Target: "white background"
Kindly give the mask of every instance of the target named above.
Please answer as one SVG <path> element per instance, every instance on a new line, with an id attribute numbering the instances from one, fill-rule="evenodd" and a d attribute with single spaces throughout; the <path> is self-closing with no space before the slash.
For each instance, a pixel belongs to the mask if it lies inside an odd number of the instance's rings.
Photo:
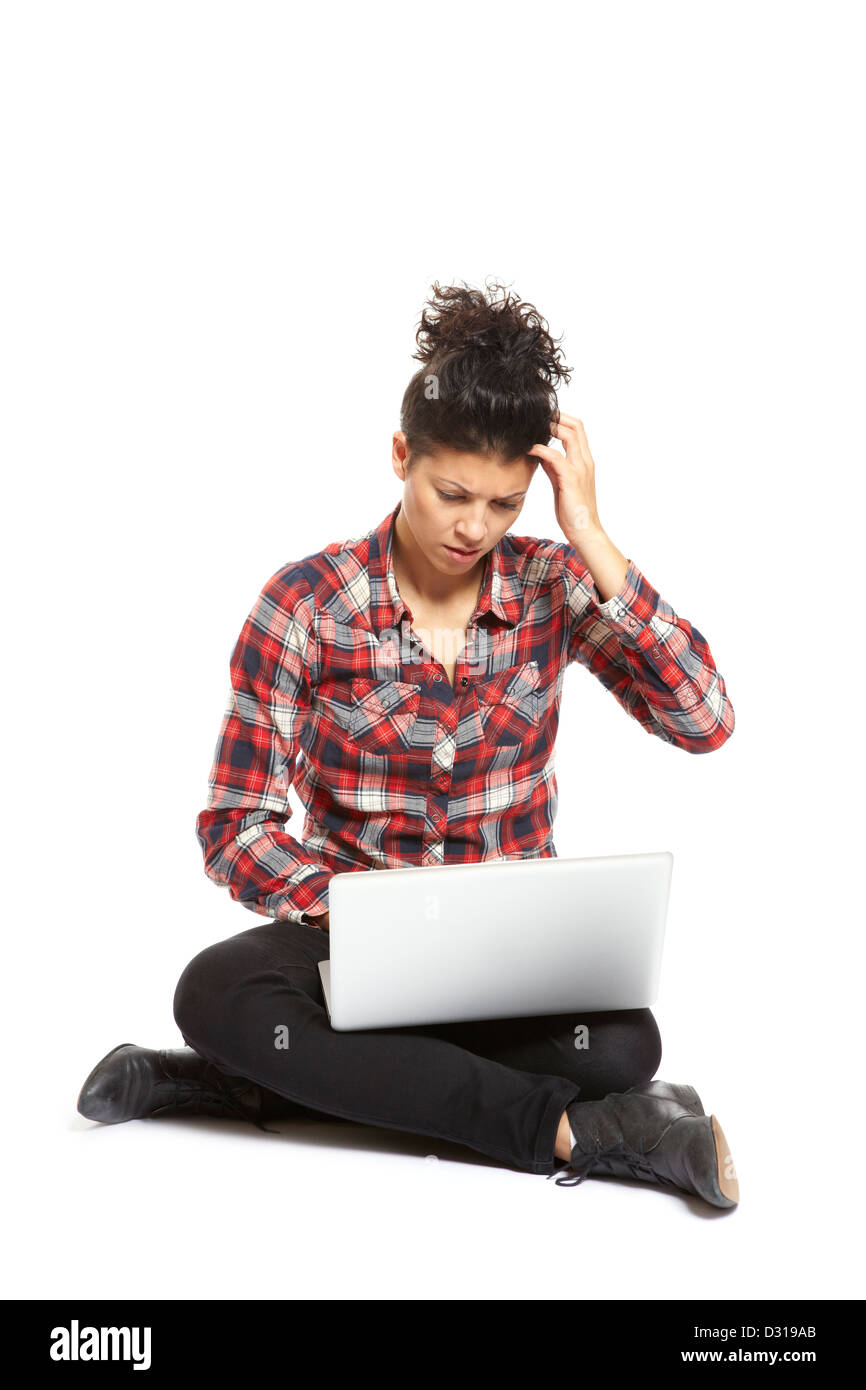
<path id="1" fill-rule="evenodd" d="M 853 3 L 337 5 L 113 3 L 6 5 L 0 22 L 3 221 L 4 689 L 6 1278 L 9 1297 L 615 1299 L 863 1297 L 862 1274 L 862 648 L 857 570 L 863 511 L 863 10 Z M 96 1060 L 119 1042 L 179 1047 L 171 997 L 183 965 L 205 945 L 262 922 L 207 881 L 194 832 L 228 688 L 230 650 L 264 581 L 285 563 L 374 527 L 401 497 L 389 456 L 429 286 L 496 276 L 541 310 L 576 372 L 559 405 L 586 425 L 604 528 L 672 606 L 706 636 L 737 713 L 733 739 L 710 756 L 693 756 L 648 736 L 581 667 L 567 672 L 558 749 L 560 856 L 671 849 L 675 862 L 662 990 L 655 1010 L 665 1046 L 659 1077 L 695 1085 L 732 1143 L 742 1201 L 730 1215 L 644 1182 L 590 1180 L 571 1190 L 414 1134 L 287 1121 L 277 1139 L 240 1122 L 189 1118 L 99 1126 L 76 1114 L 77 1091 Z M 549 483 L 540 467 L 514 531 L 560 539 Z"/>

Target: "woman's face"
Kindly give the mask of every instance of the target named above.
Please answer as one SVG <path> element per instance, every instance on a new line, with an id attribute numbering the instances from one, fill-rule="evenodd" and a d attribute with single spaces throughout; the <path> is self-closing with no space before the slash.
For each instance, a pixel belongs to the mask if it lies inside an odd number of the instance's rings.
<path id="1" fill-rule="evenodd" d="M 488 551 L 493 549 L 519 515 L 538 461 L 524 455 L 507 463 L 482 455 L 440 447 L 434 457 L 420 456 L 407 470 L 405 437 L 401 430 L 395 434 L 392 461 L 395 473 L 405 483 L 398 519 L 403 516 L 417 546 L 436 570 L 457 577 L 471 572 Z M 472 553 L 464 560 L 454 550 Z"/>

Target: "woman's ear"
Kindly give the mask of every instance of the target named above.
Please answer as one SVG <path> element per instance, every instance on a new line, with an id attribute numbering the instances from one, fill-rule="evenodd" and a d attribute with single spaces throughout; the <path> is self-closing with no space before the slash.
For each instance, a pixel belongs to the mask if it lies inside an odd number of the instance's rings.
<path id="1" fill-rule="evenodd" d="M 408 454 L 406 437 L 401 429 L 394 433 L 392 441 L 392 468 L 396 475 L 404 483 L 406 479 Z"/>

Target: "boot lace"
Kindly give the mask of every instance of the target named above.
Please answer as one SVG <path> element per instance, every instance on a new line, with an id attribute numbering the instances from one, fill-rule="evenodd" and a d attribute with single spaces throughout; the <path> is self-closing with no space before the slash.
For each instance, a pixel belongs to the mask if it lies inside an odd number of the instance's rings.
<path id="1" fill-rule="evenodd" d="M 153 1114 L 174 1110 L 201 1114 L 203 1104 L 207 1103 L 210 1114 L 216 1108 L 219 1114 L 230 1113 L 254 1125 L 263 1132 L 277 1134 L 281 1132 L 269 1128 L 253 1116 L 236 1097 L 230 1079 L 211 1065 L 207 1071 L 207 1080 L 201 1082 L 172 1076 L 175 1084 L 173 1097 Z M 234 1082 L 235 1089 L 239 1083 Z"/>
<path id="2" fill-rule="evenodd" d="M 636 1152 L 624 1143 L 580 1155 L 570 1160 L 564 1172 L 547 1175 L 556 1179 L 556 1185 L 573 1186 L 583 1182 L 592 1172 L 605 1170 L 613 1176 L 617 1176 L 617 1164 L 612 1160 L 618 1160 L 619 1165 L 627 1166 L 632 1176 L 638 1179 L 649 1179 L 664 1185 L 677 1186 L 671 1180 L 657 1173 L 650 1164 L 642 1139 Z"/>

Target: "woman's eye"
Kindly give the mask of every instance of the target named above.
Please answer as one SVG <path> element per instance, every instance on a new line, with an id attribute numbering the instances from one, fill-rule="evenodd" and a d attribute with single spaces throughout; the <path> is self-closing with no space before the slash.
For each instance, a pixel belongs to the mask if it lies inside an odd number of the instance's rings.
<path id="1" fill-rule="evenodd" d="M 463 499 L 457 495 L 443 493 L 439 490 L 438 495 L 445 500 L 452 500 L 457 501 Z M 497 505 L 506 510 L 513 511 L 517 511 L 517 504 L 511 504 L 503 502 L 497 502 Z"/>

